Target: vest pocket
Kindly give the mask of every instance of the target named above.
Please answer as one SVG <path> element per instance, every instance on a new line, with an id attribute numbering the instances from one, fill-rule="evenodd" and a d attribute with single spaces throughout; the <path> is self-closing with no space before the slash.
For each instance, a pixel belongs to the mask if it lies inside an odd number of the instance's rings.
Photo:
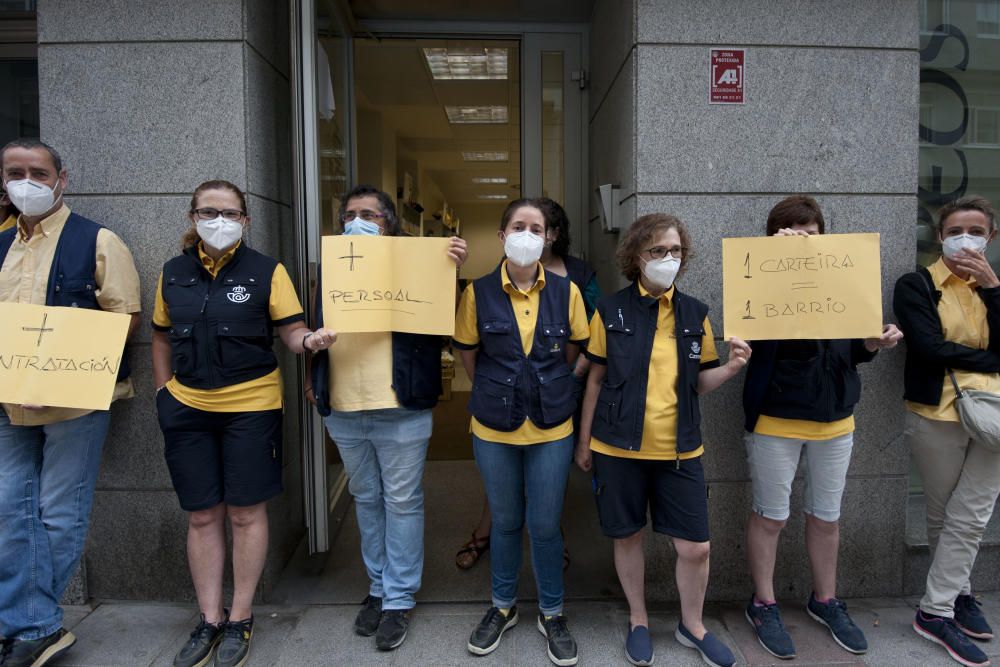
<path id="1" fill-rule="evenodd" d="M 615 424 L 619 421 L 622 411 L 622 403 L 625 380 L 624 379 L 614 384 L 609 384 L 606 379 L 602 383 L 595 410 L 595 419 L 600 419 L 611 425 Z"/>
<path id="2" fill-rule="evenodd" d="M 501 429 L 510 429 L 514 396 L 514 388 L 513 383 L 508 384 L 485 376 L 477 376 L 472 388 L 470 400 L 469 410 L 480 422 L 489 427 Z"/>
<path id="3" fill-rule="evenodd" d="M 172 363 L 174 374 L 180 377 L 191 377 L 196 374 L 197 365 L 197 359 L 193 336 L 193 324 L 174 322 L 167 333 L 172 347 Z"/>
<path id="4" fill-rule="evenodd" d="M 253 322 L 222 322 L 217 325 L 216 335 L 218 340 L 221 370 L 224 375 L 238 375 L 255 368 L 273 366 L 276 360 L 271 349 L 271 342 L 266 324 Z"/>
<path id="5" fill-rule="evenodd" d="M 539 396 L 541 411 L 546 424 L 551 424 L 566 419 L 572 414 L 575 404 L 573 399 L 575 394 L 572 373 L 568 366 L 563 365 L 549 372 L 536 374 L 539 385 Z"/>
<path id="6" fill-rule="evenodd" d="M 57 282 L 54 288 L 60 305 L 72 307 L 93 307 L 96 303 L 96 282 L 92 279 L 78 278 L 61 280 Z"/>

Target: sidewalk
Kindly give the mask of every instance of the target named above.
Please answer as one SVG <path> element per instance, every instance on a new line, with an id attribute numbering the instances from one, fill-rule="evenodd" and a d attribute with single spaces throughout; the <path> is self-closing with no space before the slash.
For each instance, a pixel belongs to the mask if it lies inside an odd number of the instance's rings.
<path id="1" fill-rule="evenodd" d="M 526 601 L 522 606 L 520 626 L 507 633 L 498 651 L 479 659 L 468 654 L 465 647 L 470 632 L 486 609 L 486 604 L 454 603 L 424 604 L 415 612 L 406 643 L 393 653 L 375 651 L 373 639 L 354 636 L 351 625 L 357 608 L 351 605 L 268 606 L 256 608 L 257 622 L 249 666 L 415 665 L 442 666 L 549 665 L 543 639 L 535 627 L 533 605 Z M 782 662 L 764 651 L 753 636 L 740 604 L 714 605 L 706 609 L 706 625 L 734 650 L 740 665 L 846 665 L 943 667 L 957 665 L 939 647 L 917 636 L 911 628 L 917 598 L 874 598 L 847 601 L 850 612 L 869 640 L 870 650 L 865 656 L 853 656 L 836 645 L 825 629 L 807 617 L 801 605 L 784 602 L 784 621 L 796 644 L 798 658 Z M 79 641 L 57 664 L 62 667 L 167 667 L 197 621 L 194 607 L 151 603 L 104 602 L 93 607 L 67 607 L 66 624 Z M 580 665 L 627 665 L 623 652 L 627 615 L 623 601 L 571 602 L 565 611 L 579 645 Z M 678 610 L 675 604 L 650 610 L 657 665 L 696 667 L 704 664 L 692 650 L 681 647 L 673 638 Z M 984 614 L 1000 626 L 1000 592 L 983 595 Z M 995 662 L 1000 662 L 1000 639 L 979 644 Z"/>

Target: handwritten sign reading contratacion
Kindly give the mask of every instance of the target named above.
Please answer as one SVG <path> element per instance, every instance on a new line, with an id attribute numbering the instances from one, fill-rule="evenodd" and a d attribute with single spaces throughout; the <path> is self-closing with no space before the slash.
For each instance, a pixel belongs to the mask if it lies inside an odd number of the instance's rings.
<path id="1" fill-rule="evenodd" d="M 456 264 L 446 255 L 450 241 L 445 238 L 428 238 L 341 235 L 322 237 L 322 282 L 324 326 L 338 333 L 393 331 L 451 336 L 454 330 Z"/>
<path id="2" fill-rule="evenodd" d="M 98 410 L 106 410 L 110 406 L 130 321 L 130 315 L 79 308 L 59 307 L 14 303 L 0 303 L 0 402 Z"/>
<path id="3" fill-rule="evenodd" d="M 861 338 L 879 336 L 882 328 L 881 278 L 878 233 L 738 238 L 723 239 L 724 328 L 726 337 L 736 336 L 748 340 Z"/>

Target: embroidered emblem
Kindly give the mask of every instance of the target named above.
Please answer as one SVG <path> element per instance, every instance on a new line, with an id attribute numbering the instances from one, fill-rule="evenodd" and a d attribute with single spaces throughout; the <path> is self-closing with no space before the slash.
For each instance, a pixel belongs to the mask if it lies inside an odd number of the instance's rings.
<path id="1" fill-rule="evenodd" d="M 238 284 L 237 286 L 233 287 L 231 292 L 227 293 L 227 297 L 231 302 L 238 303 L 245 303 L 251 298 L 251 294 L 247 293 L 246 288 Z"/>
<path id="2" fill-rule="evenodd" d="M 550 352 L 555 353 L 561 352 L 561 348 L 558 342 L 555 342 L 550 350 Z"/>
<path id="3" fill-rule="evenodd" d="M 688 356 L 693 360 L 701 358 L 701 347 L 699 341 L 692 341 L 691 346 L 691 351 Z"/>

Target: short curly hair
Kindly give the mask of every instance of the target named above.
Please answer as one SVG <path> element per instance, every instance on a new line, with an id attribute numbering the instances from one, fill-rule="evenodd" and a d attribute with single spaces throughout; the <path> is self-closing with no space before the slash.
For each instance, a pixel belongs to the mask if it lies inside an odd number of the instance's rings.
<path id="1" fill-rule="evenodd" d="M 683 250 L 681 265 L 678 276 L 684 272 L 690 259 L 693 255 L 691 248 L 691 238 L 683 222 L 675 216 L 664 213 L 652 213 L 640 217 L 632 224 L 621 238 L 616 254 L 616 258 L 623 276 L 630 281 L 637 280 L 641 272 L 639 257 L 640 253 L 647 249 L 659 232 L 671 229 L 676 229 L 681 241 L 681 246 Z"/>

